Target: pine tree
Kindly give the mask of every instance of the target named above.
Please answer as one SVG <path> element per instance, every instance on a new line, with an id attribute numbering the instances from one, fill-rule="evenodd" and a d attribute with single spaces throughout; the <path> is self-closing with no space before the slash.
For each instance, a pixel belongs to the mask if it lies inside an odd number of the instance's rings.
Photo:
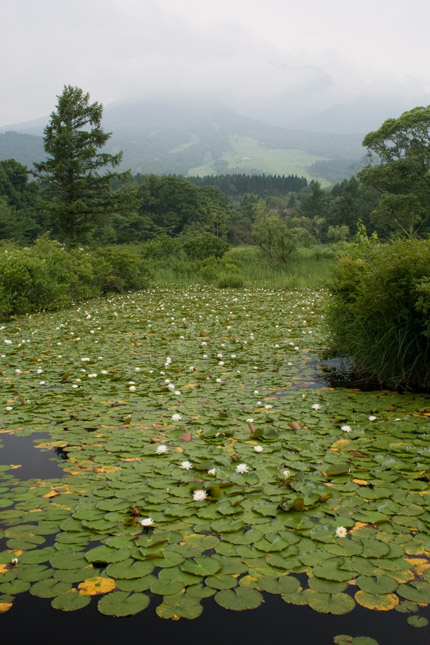
<path id="1" fill-rule="evenodd" d="M 69 86 L 65 86 L 58 100 L 56 110 L 51 114 L 50 121 L 44 131 L 44 146 L 48 158 L 35 166 L 34 175 L 39 178 L 44 189 L 44 205 L 51 215 L 51 220 L 54 231 L 58 236 L 71 244 L 84 241 L 88 234 L 95 226 L 115 212 L 127 210 L 130 206 L 130 194 L 111 190 L 111 180 L 129 177 L 129 173 L 118 173 L 111 170 L 120 164 L 123 152 L 113 155 L 99 151 L 110 138 L 111 133 L 105 133 L 101 127 L 103 109 L 102 105 L 96 102 L 90 104 L 88 93 L 84 94 L 81 88 Z"/>

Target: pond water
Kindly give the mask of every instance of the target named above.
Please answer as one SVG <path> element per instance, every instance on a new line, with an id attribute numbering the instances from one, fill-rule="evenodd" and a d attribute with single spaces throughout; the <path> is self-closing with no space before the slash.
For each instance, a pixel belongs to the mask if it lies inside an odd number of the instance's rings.
<path id="1" fill-rule="evenodd" d="M 43 450 L 37 447 L 37 444 L 50 439 L 49 433 L 35 433 L 29 436 L 19 436 L 7 434 L 0 434 L 0 465 L 12 464 L 19 467 L 9 472 L 19 479 L 25 480 L 35 478 L 41 478 L 45 479 L 62 477 L 64 473 L 61 467 L 62 458 L 55 451 L 55 449 Z"/>
<path id="2" fill-rule="evenodd" d="M 91 302 L 72 310 L 20 319 L 5 327 L 0 402 L 0 463 L 15 467 L 0 471 L 0 614 L 0 625 L 8 643 L 46 642 L 46 626 L 64 642 L 95 642 L 117 642 L 119 638 L 156 636 L 166 642 L 260 642 L 276 636 L 286 642 L 332 644 L 336 635 L 368 636 L 381 645 L 430 642 L 428 626 L 430 595 L 430 398 L 425 395 L 334 388 L 327 378 L 337 363 L 320 361 L 324 344 L 321 325 L 325 295 L 321 292 L 292 293 L 263 290 L 224 293 L 208 287 L 184 290 L 158 290 Z"/>
<path id="3" fill-rule="evenodd" d="M 118 643 L 125 639 L 146 641 L 155 639 L 162 643 L 203 643 L 207 645 L 237 645 L 237 643 L 260 644 L 271 641 L 294 645 L 332 645 L 334 636 L 341 634 L 365 635 L 372 638 L 381 645 L 430 645 L 430 633 L 425 629 L 416 629 L 408 625 L 401 614 L 390 612 L 372 612 L 359 606 L 350 614 L 343 616 L 319 614 L 306 607 L 288 605 L 278 597 L 266 593 L 264 604 L 257 609 L 245 612 L 227 612 L 210 599 L 203 600 L 204 612 L 201 618 L 194 620 L 166 621 L 160 620 L 151 607 L 141 614 L 122 618 L 112 618 L 99 614 L 94 603 L 78 612 L 58 612 L 46 606 L 46 601 L 23 594 L 17 600 L 12 609 L 0 618 L 3 637 L 9 645 L 23 645 L 29 642 L 30 624 L 32 645 L 61 642 L 62 645 L 92 645 L 96 643 Z M 27 620 L 20 620 L 24 614 Z M 427 610 L 424 615 L 430 616 Z"/>

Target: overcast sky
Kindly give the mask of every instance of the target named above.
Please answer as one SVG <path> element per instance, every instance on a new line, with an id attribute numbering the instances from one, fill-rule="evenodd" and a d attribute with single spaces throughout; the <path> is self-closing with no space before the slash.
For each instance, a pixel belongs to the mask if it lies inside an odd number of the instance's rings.
<path id="1" fill-rule="evenodd" d="M 0 77 L 2 96 L 0 103 L 0 126 L 45 116 L 54 109 L 57 97 L 65 84 L 77 85 L 105 106 L 116 100 L 151 96 L 155 93 L 175 90 L 212 92 L 244 114 L 288 126 L 330 130 L 331 125 L 349 131 L 362 131 L 367 117 L 377 127 L 380 121 L 425 102 L 430 104 L 430 76 L 428 27 L 430 23 L 430 2 L 425 0 L 185 0 L 3 0 L 1 7 L 2 35 L 0 41 L 1 60 Z"/>

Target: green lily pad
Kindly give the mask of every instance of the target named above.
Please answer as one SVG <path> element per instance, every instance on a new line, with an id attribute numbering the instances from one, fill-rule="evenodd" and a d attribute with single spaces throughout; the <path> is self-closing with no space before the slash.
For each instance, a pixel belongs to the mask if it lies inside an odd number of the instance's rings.
<path id="1" fill-rule="evenodd" d="M 348 613 L 354 609 L 355 605 L 354 599 L 346 593 L 324 593 L 318 592 L 312 589 L 307 589 L 305 593 L 309 606 L 316 611 L 323 613 L 329 613 L 337 615 L 340 615 Z"/>
<path id="2" fill-rule="evenodd" d="M 177 620 L 180 618 L 194 619 L 199 617 L 203 610 L 198 598 L 185 594 L 183 595 L 167 596 L 164 600 L 164 602 L 156 607 L 156 613 L 160 618 Z"/>
<path id="3" fill-rule="evenodd" d="M 126 559 L 130 554 L 129 550 L 123 549 L 117 549 L 103 545 L 94 548 L 86 552 L 85 556 L 88 562 L 93 563 L 114 563 L 119 562 Z"/>
<path id="4" fill-rule="evenodd" d="M 149 597 L 142 593 L 130 593 L 122 591 L 115 591 L 102 596 L 98 602 L 97 606 L 100 613 L 110 616 L 121 617 L 132 615 L 134 615 L 144 610 L 149 604 Z"/>
<path id="5" fill-rule="evenodd" d="M 424 627 L 428 627 L 429 623 L 428 619 L 422 616 L 410 616 L 407 618 L 407 622 L 412 626 L 419 628 Z"/>
<path id="6" fill-rule="evenodd" d="M 185 561 L 181 566 L 182 571 L 196 575 L 203 576 L 213 575 L 220 571 L 222 567 L 221 563 L 213 558 L 206 556 L 201 556 Z"/>
<path id="7" fill-rule="evenodd" d="M 71 588 L 71 584 L 65 582 L 61 582 L 53 578 L 49 578 L 38 582 L 32 585 L 30 589 L 30 594 L 42 598 L 53 598 L 67 591 Z"/>
<path id="8" fill-rule="evenodd" d="M 215 596 L 215 601 L 221 606 L 226 609 L 229 609 L 235 611 L 239 611 L 257 608 L 263 601 L 263 597 L 257 590 L 244 587 L 238 587 L 233 590 L 223 590 L 218 592 Z"/>
<path id="9" fill-rule="evenodd" d="M 359 576 L 356 581 L 357 586 L 361 589 L 369 593 L 374 594 L 382 594 L 391 593 L 395 591 L 398 587 L 398 583 L 392 578 L 385 575 L 375 576 L 376 577 Z"/>
<path id="10" fill-rule="evenodd" d="M 91 596 L 86 595 L 78 593 L 75 589 L 71 591 L 68 591 L 55 597 L 51 602 L 51 606 L 55 609 L 58 609 L 64 611 L 73 611 L 81 609 L 86 606 L 91 602 Z"/>
<path id="11" fill-rule="evenodd" d="M 129 557 L 127 560 L 111 564 L 110 563 L 106 569 L 106 574 L 116 579 L 130 579 L 143 577 L 149 574 L 153 571 L 154 567 L 153 561 L 135 561 Z"/>

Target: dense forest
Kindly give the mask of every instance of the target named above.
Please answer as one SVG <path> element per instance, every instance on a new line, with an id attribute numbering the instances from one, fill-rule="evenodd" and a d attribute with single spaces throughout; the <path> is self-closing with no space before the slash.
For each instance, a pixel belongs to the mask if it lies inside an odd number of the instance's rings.
<path id="1" fill-rule="evenodd" d="M 377 191 L 364 186 L 354 177 L 328 189 L 322 189 L 319 183 L 294 176 L 250 175 L 227 175 L 186 178 L 175 176 L 142 175 L 138 174 L 121 180 L 113 180 L 113 186 L 129 197 L 132 204 L 126 213 L 119 211 L 97 217 L 92 229 L 86 232 L 84 241 L 91 244 L 143 242 L 163 233 L 172 237 L 181 235 L 187 237 L 206 232 L 225 239 L 233 245 L 253 242 L 252 229 L 255 220 L 257 204 L 263 202 L 271 216 L 279 218 L 289 231 L 299 235 L 305 245 L 339 239 L 347 239 L 357 233 L 357 222 L 361 219 L 372 232 L 375 228 L 383 235 L 385 228 L 375 225 L 370 216 L 378 201 Z M 31 176 L 29 169 L 15 160 L 0 161 L 0 239 L 11 240 L 24 244 L 30 243 L 49 230 L 52 237 L 62 239 L 54 216 L 45 209 L 43 186 Z"/>

